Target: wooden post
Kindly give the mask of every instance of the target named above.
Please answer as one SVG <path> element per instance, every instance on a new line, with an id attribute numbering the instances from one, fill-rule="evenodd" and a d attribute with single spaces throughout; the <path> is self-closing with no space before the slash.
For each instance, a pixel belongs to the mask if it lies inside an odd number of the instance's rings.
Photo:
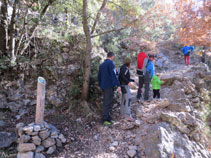
<path id="1" fill-rule="evenodd" d="M 44 114 L 45 98 L 45 90 L 46 82 L 44 78 L 42 77 L 38 77 L 37 90 L 37 99 L 36 110 L 36 114 L 35 123 L 38 124 L 43 124 L 44 118 Z"/>

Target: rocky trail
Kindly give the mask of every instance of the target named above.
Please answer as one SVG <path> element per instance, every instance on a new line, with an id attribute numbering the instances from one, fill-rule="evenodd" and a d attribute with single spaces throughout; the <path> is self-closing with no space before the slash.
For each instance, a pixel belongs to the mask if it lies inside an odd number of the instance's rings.
<path id="1" fill-rule="evenodd" d="M 161 79 L 165 81 L 165 83 L 162 87 L 161 94 L 162 98 L 166 98 L 161 101 L 154 100 L 149 103 L 144 102 L 140 103 L 136 102 L 132 104 L 132 112 L 133 116 L 136 120 L 134 122 L 130 122 L 120 119 L 119 114 L 119 105 L 115 105 L 113 112 L 114 119 L 116 122 L 110 127 L 103 126 L 98 122 L 91 122 L 91 127 L 87 124 L 87 133 L 80 137 L 82 147 L 75 151 L 73 150 L 77 148 L 77 144 L 71 143 L 67 145 L 67 152 L 58 154 L 61 157 L 74 157 L 107 158 L 131 158 L 129 157 L 139 158 L 209 158 L 211 154 L 208 150 L 210 147 L 209 141 L 210 137 L 205 137 L 203 131 L 205 128 L 205 124 L 201 116 L 206 113 L 205 104 L 210 104 L 210 97 L 206 98 L 206 94 L 210 96 L 210 91 L 204 88 L 211 85 L 205 81 L 209 81 L 211 76 L 207 66 L 200 63 L 200 59 L 197 55 L 192 55 L 191 66 L 188 67 L 183 64 L 183 56 L 173 51 L 161 49 L 158 59 L 162 62 L 160 69 L 166 69 L 161 72 Z M 137 78 L 135 74 L 135 68 L 132 68 L 134 78 Z M 133 90 L 134 96 L 137 92 Z"/>
<path id="2" fill-rule="evenodd" d="M 161 101 L 154 100 L 149 103 L 145 102 L 134 102 L 131 106 L 132 110 L 132 114 L 136 121 L 131 122 L 121 119 L 119 115 L 120 108 L 118 103 L 115 103 L 112 114 L 115 122 L 111 127 L 103 126 L 100 122 L 100 116 L 96 116 L 94 120 L 81 117 L 76 117 L 68 112 L 66 109 L 52 110 L 47 109 L 45 115 L 45 121 L 54 125 L 65 136 L 64 146 L 59 148 L 51 154 L 44 156 L 48 158 L 211 158 L 211 146 L 210 142 L 211 138 L 206 132 L 210 133 L 210 115 L 208 118 L 208 108 L 210 107 L 211 97 L 210 91 L 211 87 L 211 73 L 207 65 L 200 63 L 200 59 L 197 55 L 193 54 L 191 58 L 190 66 L 185 66 L 183 62 L 183 56 L 175 51 L 162 48 L 156 59 L 156 72 L 161 73 L 161 80 L 165 81 L 161 89 Z M 1 131 L 13 132 L 14 125 L 21 122 L 28 123 L 33 123 L 35 107 L 29 109 L 25 108 L 19 115 L 7 115 L 8 111 L 0 112 L 0 120 L 4 120 L 1 125 Z M 13 157 L 18 152 L 14 150 L 15 146 L 13 145 L 8 150 Z M 30 87 L 25 87 L 25 95 L 32 95 L 33 91 L 29 91 Z M 24 98 L 25 105 L 30 106 L 36 104 Z M 132 77 L 137 79 L 135 72 L 135 65 L 132 68 Z M 14 112 L 18 111 L 18 107 L 9 105 Z M 7 116 L 11 116 L 10 121 L 6 122 Z M 0 97 L 4 97 L 7 93 L 1 93 Z M 11 142 L 14 142 L 14 137 L 10 136 Z M 136 95 L 136 90 L 132 90 L 133 94 Z M 37 155 L 37 158 L 42 156 Z"/>

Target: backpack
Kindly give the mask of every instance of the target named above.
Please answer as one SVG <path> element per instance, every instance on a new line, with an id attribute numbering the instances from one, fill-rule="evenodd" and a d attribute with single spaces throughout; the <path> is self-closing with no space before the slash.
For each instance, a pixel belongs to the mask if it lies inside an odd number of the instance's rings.
<path id="1" fill-rule="evenodd" d="M 148 62 L 148 57 L 145 52 L 141 52 L 138 54 L 137 61 L 137 75 L 139 76 L 143 76 L 144 75 L 146 71 L 146 67 Z"/>

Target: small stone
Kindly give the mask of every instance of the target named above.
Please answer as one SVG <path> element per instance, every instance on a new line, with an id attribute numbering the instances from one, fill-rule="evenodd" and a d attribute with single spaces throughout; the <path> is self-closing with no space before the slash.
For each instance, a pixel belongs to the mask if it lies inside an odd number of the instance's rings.
<path id="1" fill-rule="evenodd" d="M 133 145 L 135 146 L 129 146 L 129 149 L 132 150 L 137 150 L 137 146 Z"/>
<path id="2" fill-rule="evenodd" d="M 61 135 L 60 133 L 59 138 L 62 142 L 63 143 L 67 142 L 66 141 L 66 139 L 62 133 Z"/>
<path id="3" fill-rule="evenodd" d="M 18 138 L 17 142 L 20 144 L 27 143 L 31 138 L 31 137 L 27 135 L 24 135 L 20 136 L 20 138 Z"/>
<path id="4" fill-rule="evenodd" d="M 21 126 L 18 130 L 18 136 L 22 137 L 20 136 L 22 136 L 24 132 L 23 133 L 23 128 Z"/>
<path id="5" fill-rule="evenodd" d="M 21 122 L 16 125 L 16 129 L 22 128 L 26 125 L 25 124 Z"/>
<path id="6" fill-rule="evenodd" d="M 48 129 L 51 129 L 50 125 L 46 122 L 44 122 L 44 127 Z"/>
<path id="7" fill-rule="evenodd" d="M 0 121 L 0 127 L 4 127 L 5 126 L 5 122 L 1 120 Z"/>
<path id="8" fill-rule="evenodd" d="M 116 141 L 112 143 L 112 146 L 118 146 L 118 142 Z"/>
<path id="9" fill-rule="evenodd" d="M 32 151 L 36 149 L 36 146 L 32 143 L 25 143 L 23 144 L 19 144 L 17 150 L 20 152 L 25 152 Z"/>
<path id="10" fill-rule="evenodd" d="M 54 146 L 49 147 L 48 151 L 47 149 L 47 154 L 53 154 L 51 153 L 55 152 L 56 148 L 55 144 Z"/>
<path id="11" fill-rule="evenodd" d="M 41 126 L 39 125 L 34 125 L 34 130 L 35 132 L 39 132 L 41 130 Z"/>
<path id="12" fill-rule="evenodd" d="M 37 153 L 44 151 L 45 147 L 44 149 L 44 146 L 41 145 L 37 147 L 36 150 Z"/>
<path id="13" fill-rule="evenodd" d="M 57 138 L 58 136 L 58 132 L 57 131 L 53 131 L 51 134 L 52 139 L 53 138 Z"/>
<path id="14" fill-rule="evenodd" d="M 50 138 L 48 138 L 42 142 L 43 146 L 46 148 L 47 148 L 54 145 L 56 143 L 54 138 L 48 137 Z"/>
<path id="15" fill-rule="evenodd" d="M 136 154 L 136 150 L 128 150 L 127 153 L 129 156 L 129 157 L 133 158 Z"/>
<path id="16" fill-rule="evenodd" d="M 62 147 L 62 141 L 61 143 L 60 139 L 56 138 L 56 146 L 61 147 Z"/>
<path id="17" fill-rule="evenodd" d="M 34 129 L 33 126 L 27 126 L 23 128 L 23 131 L 27 132 L 25 133 L 29 133 L 33 132 Z"/>
<path id="18" fill-rule="evenodd" d="M 26 132 L 27 134 L 33 136 L 38 135 L 38 132 Z"/>
<path id="19" fill-rule="evenodd" d="M 34 136 L 33 135 L 32 140 L 35 145 L 41 145 L 41 138 L 40 140 L 39 136 Z"/>
<path id="20" fill-rule="evenodd" d="M 45 155 L 44 155 L 41 153 L 35 153 L 35 158 L 46 158 Z"/>
<path id="21" fill-rule="evenodd" d="M 115 147 L 113 146 L 111 146 L 110 145 L 109 150 L 114 151 L 115 151 Z"/>
<path id="22" fill-rule="evenodd" d="M 34 153 L 32 152 L 28 152 L 24 153 L 19 153 L 17 154 L 17 158 L 33 158 L 34 157 Z"/>
<path id="23" fill-rule="evenodd" d="M 46 130 L 44 131 L 39 132 L 39 136 L 40 136 L 42 140 L 44 140 L 50 136 L 50 132 Z"/>

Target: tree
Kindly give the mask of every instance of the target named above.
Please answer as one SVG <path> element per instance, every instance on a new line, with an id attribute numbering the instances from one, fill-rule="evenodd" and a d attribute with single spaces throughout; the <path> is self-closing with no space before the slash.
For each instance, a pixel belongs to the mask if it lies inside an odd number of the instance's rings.
<path id="1" fill-rule="evenodd" d="M 87 100 L 88 95 L 89 83 L 90 78 L 91 62 L 91 53 L 92 49 L 91 34 L 93 34 L 95 30 L 97 24 L 100 17 L 100 15 L 105 6 L 107 2 L 107 0 L 103 0 L 102 6 L 100 8 L 96 16 L 96 18 L 90 32 L 90 30 L 88 22 L 87 7 L 88 7 L 87 0 L 83 0 L 83 27 L 86 38 L 86 45 L 85 58 L 84 79 L 83 83 L 82 94 L 81 96 L 82 100 Z"/>
<path id="2" fill-rule="evenodd" d="M 8 56 L 11 60 L 12 63 L 15 63 L 17 56 L 23 54 L 29 46 L 32 38 L 33 38 L 36 30 L 47 11 L 49 7 L 54 1 L 55 0 L 49 0 L 41 2 L 42 1 L 25 1 L 13 0 L 15 1 L 2 0 L 1 7 L 0 29 L 1 40 L 0 43 L 0 56 L 4 55 Z M 36 14 L 36 16 L 32 16 L 30 12 L 35 12 L 40 14 Z M 8 9 L 9 7 L 11 11 L 12 9 L 12 13 L 10 15 Z M 41 4 L 43 4 L 43 7 L 41 7 Z"/>
<path id="3" fill-rule="evenodd" d="M 198 3 L 200 2 L 192 0 L 186 1 L 182 1 L 180 0 L 176 5 L 177 10 L 179 14 L 178 14 L 177 18 L 180 20 L 181 24 L 176 33 L 179 42 L 186 45 L 192 45 L 211 46 L 210 35 L 210 33 L 209 35 L 211 25 L 210 12 L 211 2 L 206 0 L 203 0 L 203 3 Z"/>

